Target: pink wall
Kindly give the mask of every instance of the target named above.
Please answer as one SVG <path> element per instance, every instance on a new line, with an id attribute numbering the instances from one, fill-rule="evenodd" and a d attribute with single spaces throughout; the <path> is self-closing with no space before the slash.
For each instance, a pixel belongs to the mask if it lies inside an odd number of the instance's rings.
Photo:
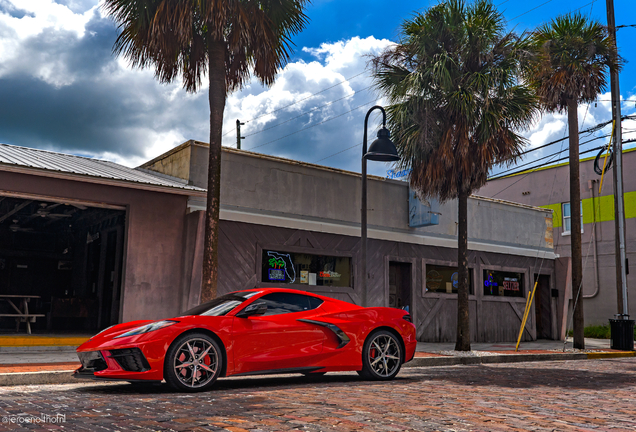
<path id="1" fill-rule="evenodd" d="M 122 309 L 120 313 L 122 322 L 138 319 L 153 319 L 173 316 L 181 311 L 181 287 L 183 263 L 182 254 L 184 242 L 184 217 L 186 212 L 187 196 L 113 186 L 101 185 L 72 180 L 66 180 L 0 171 L 0 194 L 18 193 L 40 195 L 53 198 L 69 198 L 75 200 L 121 206 L 126 208 L 127 230 L 127 238 L 125 243 L 121 301 Z"/>

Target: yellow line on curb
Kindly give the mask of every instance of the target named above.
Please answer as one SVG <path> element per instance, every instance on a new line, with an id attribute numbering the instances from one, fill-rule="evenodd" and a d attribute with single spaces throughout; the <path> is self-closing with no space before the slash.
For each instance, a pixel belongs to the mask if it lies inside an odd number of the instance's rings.
<path id="1" fill-rule="evenodd" d="M 604 352 L 588 353 L 587 356 L 588 359 L 598 359 L 611 358 L 632 357 L 636 357 L 636 352 L 632 351 L 627 351 L 625 352 Z"/>
<path id="2" fill-rule="evenodd" d="M 33 346 L 79 346 L 88 340 L 88 337 L 52 337 L 24 336 L 0 336 L 0 347 L 10 347 Z"/>

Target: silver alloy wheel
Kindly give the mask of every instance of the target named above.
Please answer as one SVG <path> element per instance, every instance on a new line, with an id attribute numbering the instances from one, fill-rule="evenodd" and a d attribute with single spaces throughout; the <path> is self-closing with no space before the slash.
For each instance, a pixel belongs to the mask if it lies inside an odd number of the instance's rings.
<path id="1" fill-rule="evenodd" d="M 401 366 L 401 358 L 400 345 L 392 336 L 385 334 L 380 334 L 373 339 L 369 345 L 368 352 L 368 362 L 374 373 L 383 378 L 390 377 Z"/>
<path id="2" fill-rule="evenodd" d="M 199 338 L 187 339 L 178 349 L 174 357 L 174 371 L 176 376 L 182 384 L 192 389 L 203 387 L 215 377 L 217 371 L 219 354 L 214 346 L 209 341 Z"/>

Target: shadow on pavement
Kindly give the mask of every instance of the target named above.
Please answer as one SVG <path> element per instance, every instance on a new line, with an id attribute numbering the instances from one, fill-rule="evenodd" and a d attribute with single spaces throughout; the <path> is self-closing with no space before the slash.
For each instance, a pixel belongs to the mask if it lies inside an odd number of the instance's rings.
<path id="1" fill-rule="evenodd" d="M 420 375 L 424 380 L 441 381 L 446 381 L 461 385 L 472 386 L 492 386 L 512 388 L 560 387 L 566 389 L 587 389 L 594 390 L 611 389 L 636 385 L 636 373 L 630 373 L 636 369 L 628 366 L 624 369 L 632 369 L 627 373 L 607 372 L 573 368 L 567 369 L 560 368 L 556 369 L 539 367 L 522 368 L 518 366 L 510 367 L 503 365 L 495 366 L 479 365 L 462 368 L 439 368 L 428 370 Z"/>
<path id="2" fill-rule="evenodd" d="M 345 384 L 349 387 L 353 386 L 386 385 L 388 382 L 376 381 L 365 381 L 356 374 L 352 374 L 330 374 L 319 377 L 291 376 L 273 376 L 239 377 L 227 379 L 220 378 L 211 390 L 202 393 L 213 393 L 217 391 L 226 391 L 246 389 L 251 390 L 276 389 L 287 387 L 312 386 L 320 385 L 324 386 Z M 167 384 L 153 384 L 137 383 L 133 384 L 123 383 L 116 385 L 109 384 L 103 385 L 95 382 L 95 386 L 85 386 L 75 391 L 98 394 L 166 394 L 171 393 L 188 394 L 173 391 Z M 419 380 L 409 376 L 399 376 L 390 383 L 406 383 Z"/>

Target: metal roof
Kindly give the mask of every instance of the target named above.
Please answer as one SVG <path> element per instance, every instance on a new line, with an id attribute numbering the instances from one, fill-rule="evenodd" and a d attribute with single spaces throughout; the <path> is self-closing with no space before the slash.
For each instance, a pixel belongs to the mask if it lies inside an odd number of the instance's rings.
<path id="1" fill-rule="evenodd" d="M 205 189 L 189 185 L 185 180 L 158 174 L 156 175 L 147 170 L 143 170 L 126 167 L 113 162 L 31 148 L 9 145 L 0 143 L 0 171 L 6 166 L 14 166 L 61 173 L 84 176 L 155 186 L 188 190 L 199 192 L 205 191 Z"/>

